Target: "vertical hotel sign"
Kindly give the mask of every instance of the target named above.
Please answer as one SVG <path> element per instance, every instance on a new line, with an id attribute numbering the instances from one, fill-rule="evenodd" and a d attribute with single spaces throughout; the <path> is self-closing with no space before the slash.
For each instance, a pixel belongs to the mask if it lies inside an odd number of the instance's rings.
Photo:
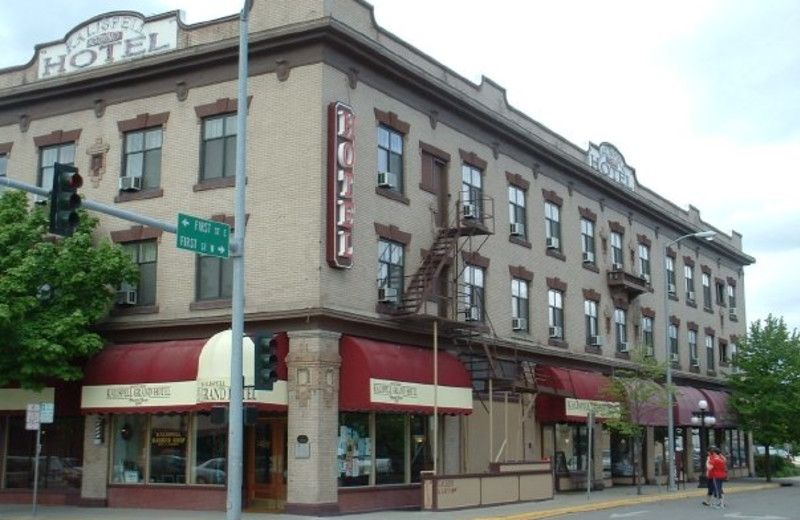
<path id="1" fill-rule="evenodd" d="M 336 268 L 350 268 L 353 264 L 354 187 L 354 169 L 356 157 L 355 146 L 355 116 L 352 108 L 341 102 L 335 102 L 330 105 L 328 111 L 328 170 L 327 247 L 327 259 L 330 266 Z"/>

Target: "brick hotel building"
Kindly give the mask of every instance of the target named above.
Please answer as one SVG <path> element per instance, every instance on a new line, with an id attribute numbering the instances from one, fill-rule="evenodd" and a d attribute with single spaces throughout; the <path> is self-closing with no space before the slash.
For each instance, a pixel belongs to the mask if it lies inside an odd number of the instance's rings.
<path id="1" fill-rule="evenodd" d="M 715 228 L 693 207 L 684 210 L 647 188 L 616 146 L 604 141 L 582 149 L 507 104 L 504 89 L 486 78 L 476 85 L 376 25 L 371 5 L 361 0 L 256 0 L 251 12 L 247 126 L 245 281 L 245 333 L 275 332 L 279 347 L 279 381 L 272 391 L 253 390 L 253 344 L 244 339 L 245 402 L 259 414 L 245 428 L 243 505 L 319 515 L 420 505 L 420 471 L 451 475 L 486 472 L 490 461 L 557 459 L 556 489 L 569 489 L 594 458 L 594 478 L 605 487 L 632 483 L 631 443 L 606 428 L 599 410 L 589 452 L 587 409 L 601 410 L 602 387 L 615 370 L 630 366 L 635 347 L 671 364 L 678 391 L 674 413 L 678 453 L 685 459 L 689 479 L 697 475 L 699 434 L 690 419 L 703 398 L 716 419 L 708 440 L 727 448 L 734 476 L 752 472 L 751 442 L 728 411 L 724 376 L 732 370 L 737 340 L 746 334 L 744 268 L 755 260 L 742 250 L 742 235 Z M 39 502 L 121 507 L 142 506 L 225 510 L 227 429 L 211 411 L 226 400 L 229 392 L 232 261 L 178 250 L 173 234 L 102 214 L 98 238 L 108 238 L 128 251 L 142 274 L 137 287 L 119 287 L 112 315 L 98 327 L 109 344 L 87 363 L 81 384 L 52 384 L 38 394 L 15 388 L 0 388 L 0 502 L 30 502 L 34 435 L 24 427 L 27 404 L 54 402 L 55 421 L 44 426 Z M 187 26 L 176 11 L 152 16 L 129 11 L 101 14 L 36 47 L 29 63 L 0 70 L 0 175 L 48 187 L 55 162 L 75 164 L 86 180 L 81 194 L 94 201 L 174 224 L 179 213 L 240 225 L 233 221 L 239 14 Z M 648 415 L 643 458 L 646 478 L 654 482 L 664 471 L 667 411 L 656 407 Z M 714 241 L 678 237 L 707 230 L 718 231 Z"/>

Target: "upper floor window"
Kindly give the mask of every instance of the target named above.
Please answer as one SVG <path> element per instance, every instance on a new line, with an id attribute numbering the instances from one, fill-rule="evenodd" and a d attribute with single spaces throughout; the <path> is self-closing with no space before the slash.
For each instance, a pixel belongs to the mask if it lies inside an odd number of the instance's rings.
<path id="1" fill-rule="evenodd" d="M 719 343 L 719 359 L 720 365 L 722 365 L 730 362 L 731 360 L 729 345 L 726 341 L 720 340 Z"/>
<path id="2" fill-rule="evenodd" d="M 722 306 L 726 306 L 726 287 L 724 282 L 718 279 L 715 283 L 716 304 Z"/>
<path id="3" fill-rule="evenodd" d="M 671 362 L 677 362 L 679 359 L 678 329 L 677 325 L 671 323 L 668 327 L 668 335 L 670 350 L 669 354 Z"/>
<path id="4" fill-rule="evenodd" d="M 203 120 L 203 135 L 202 152 L 201 181 L 230 177 L 234 177 L 236 168 L 237 126 L 237 117 L 236 113 L 217 116 L 208 117 Z"/>
<path id="5" fill-rule="evenodd" d="M 697 331 L 690 329 L 688 332 L 688 344 L 689 348 L 690 360 L 692 366 L 699 366 L 699 356 L 697 338 Z"/>
<path id="6" fill-rule="evenodd" d="M 627 327 L 627 320 L 626 311 L 621 308 L 615 308 L 614 316 L 615 318 L 615 326 L 617 345 L 617 350 L 620 352 L 627 352 L 629 349 Z"/>
<path id="7" fill-rule="evenodd" d="M 518 187 L 512 185 L 508 187 L 509 201 L 509 211 L 510 233 L 513 236 L 517 236 L 523 238 L 527 238 L 526 221 L 526 214 L 525 191 Z"/>
<path id="8" fill-rule="evenodd" d="M 646 355 L 651 357 L 655 355 L 655 351 L 654 334 L 653 330 L 654 322 L 653 318 L 649 316 L 643 316 L 641 321 L 642 333 L 642 342 Z"/>
<path id="9" fill-rule="evenodd" d="M 529 286 L 528 281 L 518 278 L 512 278 L 511 283 L 512 322 L 514 330 L 521 330 L 525 331 L 529 330 L 529 298 L 528 294 Z"/>
<path id="10" fill-rule="evenodd" d="M 677 293 L 676 284 L 675 260 L 672 256 L 667 256 L 665 260 L 666 264 L 666 268 L 667 288 L 669 294 L 673 295 Z"/>
<path id="11" fill-rule="evenodd" d="M 610 249 L 612 268 L 614 270 L 622 270 L 624 266 L 623 239 L 623 235 L 616 231 L 611 231 L 610 236 Z"/>
<path id="12" fill-rule="evenodd" d="M 483 192 L 482 181 L 483 173 L 481 169 L 469 164 L 462 164 L 462 182 L 461 195 L 462 201 L 461 218 L 469 218 L 482 219 L 483 211 Z"/>
<path id="13" fill-rule="evenodd" d="M 705 344 L 707 356 L 707 370 L 714 370 L 715 368 L 714 344 L 715 338 L 713 335 L 707 334 L 705 338 Z"/>
<path id="14" fill-rule="evenodd" d="M 404 245 L 395 241 L 380 239 L 378 243 L 378 284 L 379 288 L 390 288 L 396 290 L 392 298 L 386 298 L 396 301 L 402 293 L 404 282 Z"/>
<path id="15" fill-rule="evenodd" d="M 650 248 L 647 244 L 640 243 L 638 246 L 639 274 L 649 285 L 651 278 L 651 271 Z"/>
<path id="16" fill-rule="evenodd" d="M 233 275 L 233 259 L 229 258 L 225 259 L 211 256 L 197 256 L 197 301 L 209 300 L 232 299 Z"/>
<path id="17" fill-rule="evenodd" d="M 703 272 L 701 278 L 702 285 L 703 291 L 703 304 L 705 309 L 712 309 L 712 297 L 711 282 L 711 278 L 710 274 Z"/>
<path id="18" fill-rule="evenodd" d="M 561 251 L 560 206 L 550 201 L 545 201 L 544 207 L 545 211 L 545 228 L 546 248 Z"/>
<path id="19" fill-rule="evenodd" d="M 125 133 L 124 150 L 123 177 L 141 179 L 139 188 L 143 189 L 160 187 L 163 132 L 162 127 L 157 127 L 129 132 Z"/>
<path id="20" fill-rule="evenodd" d="M 564 301 L 563 303 L 564 294 L 561 290 L 551 289 L 548 292 L 548 313 L 550 332 L 550 338 L 563 339 L 564 337 Z"/>
<path id="21" fill-rule="evenodd" d="M 600 346 L 601 342 L 599 336 L 598 309 L 598 301 L 586 299 L 584 305 L 585 324 L 586 332 L 586 341 L 587 345 L 596 346 Z"/>
<path id="22" fill-rule="evenodd" d="M 464 283 L 465 287 L 464 294 L 464 306 L 467 321 L 484 321 L 485 305 L 484 297 L 485 285 L 485 272 L 482 267 L 471 265 L 467 265 L 464 270 Z"/>
<path id="23" fill-rule="evenodd" d="M 378 186 L 400 192 L 403 192 L 403 134 L 388 126 L 382 124 L 378 126 Z"/>
<path id="24" fill-rule="evenodd" d="M 684 267 L 686 297 L 686 299 L 691 302 L 694 302 L 696 299 L 694 279 L 694 266 L 687 264 Z"/>
<path id="25" fill-rule="evenodd" d="M 139 269 L 139 281 L 135 288 L 123 287 L 117 299 L 117 304 L 145 306 L 156 305 L 157 271 L 157 240 L 144 240 L 142 241 L 124 243 L 120 245 Z M 131 289 L 135 292 L 130 293 Z"/>
<path id="26" fill-rule="evenodd" d="M 732 309 L 731 313 L 734 314 L 737 306 L 736 289 L 735 285 L 731 284 L 727 285 L 728 297 L 728 305 L 729 309 Z"/>
<path id="27" fill-rule="evenodd" d="M 75 155 L 75 142 L 69 142 L 67 143 L 59 144 L 40 148 L 40 168 L 38 178 L 38 186 L 48 189 L 52 189 L 54 165 L 56 163 L 74 165 Z"/>
<path id="28" fill-rule="evenodd" d="M 586 218 L 581 218 L 581 242 L 583 258 L 583 263 L 595 264 L 596 260 L 596 248 L 595 225 L 593 221 Z"/>

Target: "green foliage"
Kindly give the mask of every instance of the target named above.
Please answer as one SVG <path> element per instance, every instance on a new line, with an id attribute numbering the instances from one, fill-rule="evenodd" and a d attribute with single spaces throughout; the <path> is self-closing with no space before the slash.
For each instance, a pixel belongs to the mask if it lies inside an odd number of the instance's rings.
<path id="1" fill-rule="evenodd" d="M 81 363 L 103 347 L 103 339 L 90 328 L 107 316 L 113 303 L 113 289 L 123 282 L 136 282 L 138 270 L 126 254 L 107 240 L 94 245 L 91 235 L 99 221 L 82 210 L 80 224 L 73 237 L 56 240 L 47 235 L 47 215 L 38 207 L 29 207 L 27 194 L 9 190 L 0 197 L 0 387 L 18 383 L 22 388 L 39 389 L 53 379 L 72 381 L 82 378 Z"/>
<path id="2" fill-rule="evenodd" d="M 769 476 L 779 478 L 800 476 L 800 468 L 796 467 L 789 461 L 785 458 L 777 455 L 770 455 L 770 465 L 767 472 L 765 466 L 766 455 L 755 455 L 754 458 L 756 476 L 761 477 Z"/>
<path id="3" fill-rule="evenodd" d="M 738 343 L 738 350 L 734 360 L 737 371 L 728 378 L 732 393 L 730 404 L 732 410 L 737 414 L 739 423 L 743 428 L 752 432 L 760 444 L 778 446 L 800 439 L 800 423 L 797 419 L 800 414 L 800 338 L 796 330 L 790 333 L 783 319 L 770 315 L 764 323 L 759 320 L 751 324 L 749 334 L 745 340 Z"/>

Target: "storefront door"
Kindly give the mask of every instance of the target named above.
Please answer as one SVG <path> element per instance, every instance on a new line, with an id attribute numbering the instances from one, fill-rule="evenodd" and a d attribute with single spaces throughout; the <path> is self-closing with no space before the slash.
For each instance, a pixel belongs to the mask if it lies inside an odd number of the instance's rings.
<path id="1" fill-rule="evenodd" d="M 286 417 L 259 417 L 256 424 L 248 428 L 246 444 L 246 455 L 245 459 L 247 508 L 258 509 L 283 510 L 286 498 L 286 444 L 287 422 Z"/>

